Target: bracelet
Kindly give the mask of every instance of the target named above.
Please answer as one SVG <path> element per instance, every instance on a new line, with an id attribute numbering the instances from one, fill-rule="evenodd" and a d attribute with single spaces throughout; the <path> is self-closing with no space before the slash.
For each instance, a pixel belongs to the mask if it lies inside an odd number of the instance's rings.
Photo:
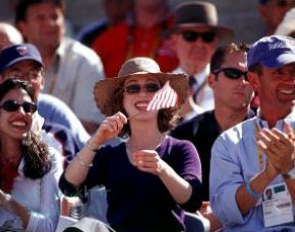
<path id="1" fill-rule="evenodd" d="M 90 144 L 90 138 L 86 143 L 86 147 L 91 151 L 96 153 L 100 148 L 101 147 L 95 148 Z"/>
<path id="2" fill-rule="evenodd" d="M 88 164 L 81 160 L 79 156 L 79 154 L 78 152 L 76 156 L 75 157 L 75 161 L 76 159 L 78 163 L 83 166 L 89 168 L 93 166 L 93 164 L 92 163 Z"/>
<path id="3" fill-rule="evenodd" d="M 254 191 L 251 186 L 250 184 L 251 183 L 247 181 L 246 184 L 246 189 L 250 196 L 256 200 L 258 200 L 260 198 L 260 194 Z"/>

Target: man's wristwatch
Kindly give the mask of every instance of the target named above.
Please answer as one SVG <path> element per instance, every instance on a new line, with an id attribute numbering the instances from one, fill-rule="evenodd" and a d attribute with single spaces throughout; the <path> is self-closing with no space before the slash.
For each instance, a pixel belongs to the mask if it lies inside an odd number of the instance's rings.
<path id="1" fill-rule="evenodd" d="M 290 179 L 295 180 L 295 167 L 291 169 L 288 173 L 284 174 L 283 175 L 284 179 Z"/>

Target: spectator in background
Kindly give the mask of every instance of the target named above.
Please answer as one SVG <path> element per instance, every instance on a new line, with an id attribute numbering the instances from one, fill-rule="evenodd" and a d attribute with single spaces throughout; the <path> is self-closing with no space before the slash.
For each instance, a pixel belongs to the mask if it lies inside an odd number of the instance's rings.
<path id="1" fill-rule="evenodd" d="M 274 34 L 276 29 L 278 26 L 282 21 L 285 15 L 291 8 L 295 7 L 295 1 L 293 0 L 259 0 L 259 2 L 258 11 L 262 20 L 265 25 L 265 30 L 264 35 L 270 35 Z"/>
<path id="2" fill-rule="evenodd" d="M 212 213 L 209 201 L 209 179 L 211 152 L 212 147 L 215 140 L 222 132 L 244 120 L 248 119 L 254 116 L 254 112 L 250 110 L 250 104 L 253 93 L 253 89 L 248 83 L 246 67 L 246 55 L 249 47 L 245 44 L 232 43 L 219 47 L 215 52 L 211 60 L 211 71 L 208 82 L 214 93 L 214 100 L 215 106 L 214 110 L 207 111 L 181 124 L 171 131 L 171 135 L 179 139 L 183 139 L 191 141 L 195 145 L 200 157 L 202 166 L 203 190 L 203 206 L 200 211 L 202 214 L 210 220 L 211 230 L 217 229 L 220 225 L 215 219 Z"/>
<path id="3" fill-rule="evenodd" d="M 255 117 L 239 124 L 222 133 L 216 140 L 212 149 L 210 177 L 210 201 L 214 213 L 224 225 L 224 231 L 295 231 L 294 217 L 295 207 L 295 169 L 294 165 L 295 157 L 295 136 L 293 131 L 295 127 L 294 105 L 295 101 L 295 44 L 293 39 L 289 37 L 272 35 L 261 38 L 252 45 L 247 55 L 247 62 L 249 82 L 257 92 L 260 100 L 259 114 Z M 263 194 L 267 188 L 281 189 L 272 206 L 263 201 Z"/>
<path id="4" fill-rule="evenodd" d="M 54 150 L 41 141 L 39 136 L 31 131 L 31 127 L 33 119 L 33 115 L 37 108 L 34 93 L 32 87 L 26 82 L 14 79 L 10 79 L 0 84 L 0 144 L 0 206 L 0 231 L 24 231 L 37 232 L 42 231 L 51 232 L 55 232 L 57 226 L 60 213 L 60 205 L 59 201 L 60 197 L 58 186 L 58 180 L 62 170 L 61 162 L 59 162 L 61 156 Z"/>
<path id="5" fill-rule="evenodd" d="M 223 42 L 227 39 L 233 38 L 233 31 L 226 27 L 218 25 L 218 20 L 216 8 L 214 5 L 208 2 L 198 1 L 194 1 L 187 1 L 179 4 L 176 9 L 176 17 L 175 24 L 172 30 L 171 37 L 171 44 L 173 49 L 176 53 L 179 60 L 179 65 L 177 69 L 172 72 L 177 73 L 185 73 L 190 76 L 192 84 L 192 93 L 190 97 L 194 100 L 196 104 L 204 110 L 214 109 L 213 91 L 209 86 L 207 80 L 210 73 L 210 61 L 215 50 L 218 44 L 223 41 Z"/>
<path id="6" fill-rule="evenodd" d="M 38 107 L 38 112 L 45 120 L 47 124 L 60 124 L 68 128 L 73 136 L 78 145 L 79 149 L 82 148 L 90 137 L 84 128 L 80 121 L 70 108 L 63 102 L 57 98 L 51 95 L 47 94 L 41 92 L 44 86 L 44 79 L 43 75 L 41 81 L 34 85 L 36 94 L 38 95 L 38 99 L 37 103 Z M 23 43 L 22 37 L 19 31 L 14 27 L 8 24 L 4 23 L 0 23 L 0 31 L 5 39 L 2 44 L 4 47 L 14 44 L 19 44 Z M 12 58 L 9 52 L 5 54 L 5 52 L 0 55 L 2 62 L 9 62 L 13 61 L 7 58 Z M 17 54 L 16 60 L 20 58 L 20 54 Z M 26 57 L 31 59 L 35 57 L 30 56 Z M 21 79 L 24 77 L 20 76 L 18 77 Z M 40 52 L 36 52 L 37 55 Z M 2 63 L 1 66 L 5 64 Z M 13 48 L 17 48 L 17 46 Z M 63 141 L 63 139 L 60 140 Z"/>
<path id="7" fill-rule="evenodd" d="M 65 194 L 77 194 L 81 189 L 90 188 L 99 184 L 105 185 L 108 198 L 108 220 L 110 224 L 116 231 L 125 232 L 177 232 L 184 231 L 183 214 L 185 210 L 194 212 L 200 205 L 201 193 L 201 171 L 197 151 L 189 141 L 180 141 L 165 134 L 175 123 L 177 116 L 176 108 L 162 109 L 146 112 L 146 107 L 160 88 L 168 81 L 178 95 L 179 105 L 183 103 L 186 96 L 187 80 L 184 74 L 172 74 L 162 73 L 157 63 L 150 58 L 138 57 L 127 60 L 122 66 L 117 78 L 108 79 L 98 82 L 95 88 L 95 93 L 97 104 L 108 117 L 104 121 L 89 141 L 67 168 L 60 180 L 60 187 Z M 101 147 L 106 141 L 119 135 L 129 139 L 115 147 Z"/>
<path id="8" fill-rule="evenodd" d="M 165 35 L 167 31 L 172 25 L 173 19 L 169 7 L 169 0 L 134 0 L 134 11 L 132 16 L 115 26 L 109 29 L 94 41 L 92 48 L 94 49 L 101 58 L 104 65 L 106 76 L 108 78 L 115 77 L 124 61 L 130 58 L 140 56 L 149 57 L 157 61 L 163 72 L 172 71 L 177 66 L 178 62 L 177 58 L 172 50 L 171 51 L 169 40 Z"/>
<path id="9" fill-rule="evenodd" d="M 15 27 L 8 23 L 2 22 L 0 22 L 0 51 L 5 47 L 11 44 L 21 44 L 23 41 L 22 37 L 18 30 Z"/>
<path id="10" fill-rule="evenodd" d="M 95 131 L 97 127 L 104 117 L 96 107 L 92 93 L 95 82 L 104 78 L 103 67 L 99 57 L 90 49 L 77 41 L 64 37 L 65 28 L 64 21 L 64 5 L 62 0 L 20 0 L 16 12 L 16 24 L 27 42 L 34 44 L 40 52 L 46 69 L 44 89 L 42 91 L 53 95 L 64 101 L 74 112 L 81 121 L 87 131 L 91 133 Z"/>
<path id="11" fill-rule="evenodd" d="M 109 28 L 110 28 L 116 25 L 121 21 L 126 19 L 127 15 L 133 8 L 133 0 L 101 0 L 102 7 L 104 10 L 105 16 L 98 20 L 98 21 L 91 24 L 81 29 L 76 38 L 82 43 L 88 46 L 89 47 L 91 47 L 94 40 L 105 31 Z"/>
<path id="12" fill-rule="evenodd" d="M 295 38 L 295 7 L 294 7 L 286 13 L 284 18 L 278 26 L 275 32 L 276 35 L 281 35 L 290 36 L 294 38 Z"/>

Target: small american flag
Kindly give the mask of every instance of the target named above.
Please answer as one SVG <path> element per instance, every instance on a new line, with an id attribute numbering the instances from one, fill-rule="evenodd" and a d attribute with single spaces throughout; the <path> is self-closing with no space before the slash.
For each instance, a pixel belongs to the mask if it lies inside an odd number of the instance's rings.
<path id="1" fill-rule="evenodd" d="M 163 87 L 158 91 L 156 93 L 153 98 L 149 103 L 147 107 L 146 111 L 152 111 L 156 110 L 169 108 L 174 107 L 177 105 L 178 100 L 178 96 L 174 89 L 171 87 L 169 81 L 167 81 Z"/>

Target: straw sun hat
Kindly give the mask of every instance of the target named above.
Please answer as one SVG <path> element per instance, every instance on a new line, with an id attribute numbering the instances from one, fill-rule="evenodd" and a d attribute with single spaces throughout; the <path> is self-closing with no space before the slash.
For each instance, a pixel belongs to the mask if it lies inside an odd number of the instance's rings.
<path id="1" fill-rule="evenodd" d="M 177 74 L 165 73 L 161 72 L 158 64 L 153 60 L 149 58 L 143 57 L 136 57 L 128 60 L 122 65 L 118 75 L 118 77 L 108 78 L 100 81 L 95 84 L 94 91 L 95 100 L 97 105 L 101 112 L 107 116 L 112 115 L 117 112 L 112 112 L 112 107 L 110 107 L 112 104 L 114 95 L 116 91 L 123 88 L 125 82 L 128 78 L 133 77 L 145 77 L 152 76 L 157 77 L 162 85 L 168 81 L 173 89 L 175 90 L 178 95 L 178 103 L 179 105 L 183 104 L 185 100 L 187 95 L 188 85 L 188 80 L 186 74 Z"/>

